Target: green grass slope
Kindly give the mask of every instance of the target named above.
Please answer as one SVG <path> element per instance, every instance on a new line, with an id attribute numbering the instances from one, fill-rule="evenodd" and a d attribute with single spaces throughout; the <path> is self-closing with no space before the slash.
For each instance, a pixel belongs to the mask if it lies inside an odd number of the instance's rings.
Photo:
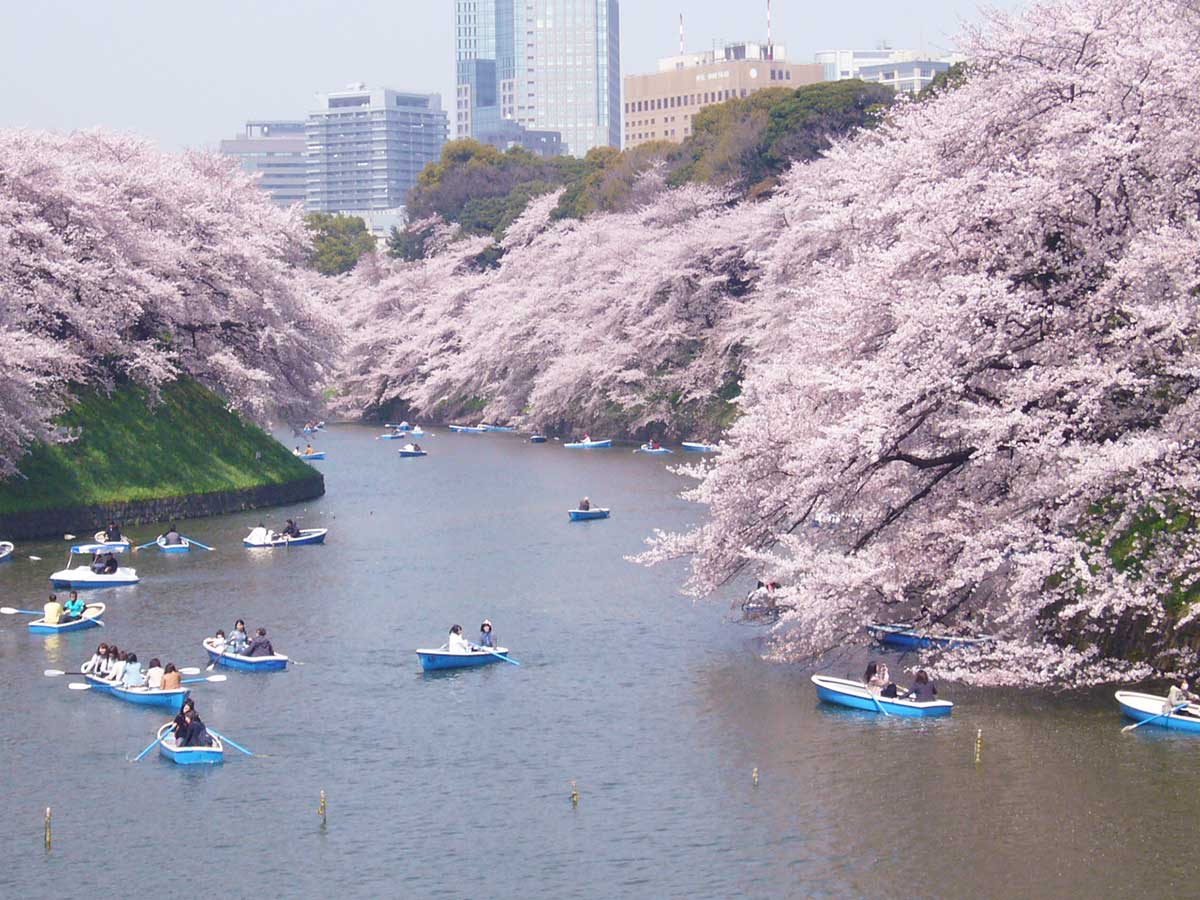
<path id="1" fill-rule="evenodd" d="M 175 497 L 280 484 L 312 477 L 313 469 L 261 429 L 227 410 L 221 398 L 195 382 L 181 380 L 165 387 L 156 405 L 141 388 L 122 386 L 109 395 L 92 391 L 80 393 L 74 406 L 61 418 L 61 424 L 81 432 L 77 442 L 34 447 L 20 463 L 21 476 L 0 482 L 0 515 L 38 510 Z"/>

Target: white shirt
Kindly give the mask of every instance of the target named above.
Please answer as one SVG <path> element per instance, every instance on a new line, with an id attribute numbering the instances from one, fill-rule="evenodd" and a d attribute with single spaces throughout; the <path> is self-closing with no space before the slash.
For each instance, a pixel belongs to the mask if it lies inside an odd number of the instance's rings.
<path id="1" fill-rule="evenodd" d="M 162 667 L 154 667 L 147 670 L 146 675 L 146 684 L 148 688 L 157 690 L 161 688 L 162 676 L 164 671 Z"/>
<path id="2" fill-rule="evenodd" d="M 468 654 L 472 652 L 470 645 L 463 636 L 452 632 L 449 634 L 448 643 L 448 648 L 449 652 L 457 654 Z"/>

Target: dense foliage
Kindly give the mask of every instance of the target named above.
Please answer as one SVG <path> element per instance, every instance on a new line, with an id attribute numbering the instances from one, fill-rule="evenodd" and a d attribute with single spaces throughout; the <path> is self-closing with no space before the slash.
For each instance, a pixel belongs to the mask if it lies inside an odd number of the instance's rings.
<path id="1" fill-rule="evenodd" d="M 310 410 L 336 351 L 339 332 L 316 299 L 317 277 L 304 269 L 310 246 L 298 213 L 276 209 L 231 161 L 204 154 L 165 155 L 139 139 L 94 131 L 64 136 L 22 130 L 0 131 L 0 426 L 0 475 L 11 474 L 25 446 L 53 437 L 52 420 L 64 407 L 70 385 L 108 385 L 124 380 L 153 389 L 189 373 L 256 417 L 276 412 L 301 416 Z"/>
<path id="2" fill-rule="evenodd" d="M 368 230 L 365 221 L 360 217 L 341 214 L 313 213 L 305 216 L 304 221 L 312 241 L 312 251 L 309 258 L 310 265 L 323 275 L 329 276 L 343 274 L 354 268 L 360 258 L 376 249 L 376 240 Z"/>

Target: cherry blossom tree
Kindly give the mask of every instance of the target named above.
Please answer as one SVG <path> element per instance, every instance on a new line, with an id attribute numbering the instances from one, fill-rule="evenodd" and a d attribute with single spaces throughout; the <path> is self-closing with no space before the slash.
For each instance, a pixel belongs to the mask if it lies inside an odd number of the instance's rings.
<path id="1" fill-rule="evenodd" d="M 0 406 L 0 474 L 11 474 L 24 446 L 50 437 L 52 416 L 62 409 L 70 385 L 128 380 L 152 388 L 186 373 L 222 393 L 242 410 L 258 418 L 273 414 L 302 416 L 318 402 L 317 393 L 337 355 L 341 332 L 321 302 L 319 278 L 302 267 L 310 247 L 298 213 L 274 208 L 232 161 L 205 154 L 168 155 L 135 137 L 88 131 L 67 136 L 23 130 L 0 130 Z"/>

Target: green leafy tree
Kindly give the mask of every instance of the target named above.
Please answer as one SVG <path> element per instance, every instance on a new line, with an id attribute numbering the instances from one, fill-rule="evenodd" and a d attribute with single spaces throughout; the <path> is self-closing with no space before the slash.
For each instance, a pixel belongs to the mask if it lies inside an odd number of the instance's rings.
<path id="1" fill-rule="evenodd" d="M 313 249 L 309 263 L 323 275 L 338 275 L 352 270 L 361 256 L 376 250 L 376 239 L 367 229 L 366 224 L 361 217 L 322 213 L 315 213 L 305 216 L 305 222 L 313 241 Z"/>

